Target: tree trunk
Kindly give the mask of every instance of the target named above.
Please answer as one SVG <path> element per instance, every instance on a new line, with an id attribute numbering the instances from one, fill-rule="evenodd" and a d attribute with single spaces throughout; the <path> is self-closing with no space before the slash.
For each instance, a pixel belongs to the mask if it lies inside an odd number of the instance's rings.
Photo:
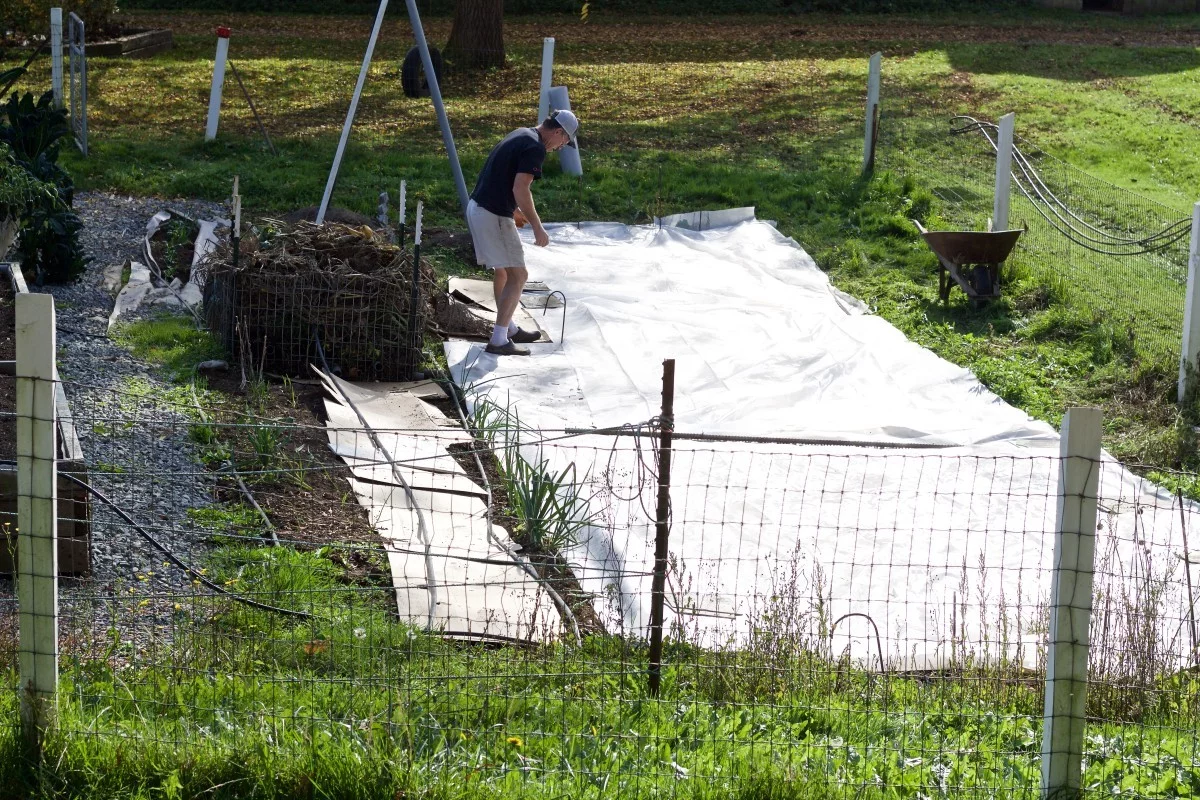
<path id="1" fill-rule="evenodd" d="M 0 217 L 0 261 L 4 260 L 11 246 L 15 240 L 20 230 L 20 220 L 19 216 L 13 215 L 4 215 Z"/>
<path id="2" fill-rule="evenodd" d="M 443 52 L 444 58 L 455 66 L 469 68 L 486 68 L 506 65 L 503 37 L 503 0 L 457 0 L 453 22 L 449 40 Z"/>

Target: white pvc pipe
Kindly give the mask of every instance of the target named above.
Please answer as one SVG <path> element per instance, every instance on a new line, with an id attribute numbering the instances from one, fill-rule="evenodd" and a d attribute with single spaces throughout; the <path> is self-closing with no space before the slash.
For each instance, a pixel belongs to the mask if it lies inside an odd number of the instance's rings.
<path id="1" fill-rule="evenodd" d="M 581 156 L 578 148 L 564 147 L 559 150 L 560 163 L 564 173 L 573 176 L 582 176 Z M 549 104 L 549 111 L 571 110 L 567 87 L 563 86 L 550 87 L 548 92 Z"/>
<path id="2" fill-rule="evenodd" d="M 343 128 L 333 163 L 315 222 L 319 225 L 323 224 L 337 176 L 347 143 L 373 54 L 383 22 L 389 0 L 381 0 L 375 21 Z"/>
<path id="3" fill-rule="evenodd" d="M 543 45 L 543 50 L 538 113 L 537 121 L 539 125 L 548 115 L 549 100 L 548 95 L 552 82 L 555 39 L 551 37 L 545 37 Z"/>
<path id="4" fill-rule="evenodd" d="M 398 221 L 400 227 L 403 228 L 405 223 L 406 209 L 406 180 L 401 180 L 399 196 Z"/>
<path id="5" fill-rule="evenodd" d="M 219 116 L 229 45 L 230 30 L 222 27 L 217 30 L 218 38 L 216 58 L 210 94 L 205 141 L 213 141 L 217 134 Z"/>
<path id="6" fill-rule="evenodd" d="M 58 109 L 64 108 L 63 78 L 63 15 L 62 8 L 51 8 L 50 13 L 52 68 L 52 86 L 54 107 Z"/>
<path id="7" fill-rule="evenodd" d="M 1015 115 L 1011 112 L 1002 117 L 999 122 L 999 134 L 997 148 L 996 174 L 993 219 L 993 231 L 1009 230 L 1009 202 L 1011 186 L 1011 170 Z"/>

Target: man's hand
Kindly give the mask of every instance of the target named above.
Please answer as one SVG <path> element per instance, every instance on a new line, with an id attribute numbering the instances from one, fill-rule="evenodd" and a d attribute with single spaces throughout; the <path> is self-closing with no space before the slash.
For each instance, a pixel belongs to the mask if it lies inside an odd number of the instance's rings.
<path id="1" fill-rule="evenodd" d="M 518 207 L 514 212 L 514 221 L 517 228 L 522 228 L 529 223 L 527 219 Z"/>
<path id="2" fill-rule="evenodd" d="M 535 244 L 540 247 L 546 247 L 550 242 L 550 238 L 545 230 L 542 226 L 538 225 L 535 229 L 534 233 L 535 235 Z"/>

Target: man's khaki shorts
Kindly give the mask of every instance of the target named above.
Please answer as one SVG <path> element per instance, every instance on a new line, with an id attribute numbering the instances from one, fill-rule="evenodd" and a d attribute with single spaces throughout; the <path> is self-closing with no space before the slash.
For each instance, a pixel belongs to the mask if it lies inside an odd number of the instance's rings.
<path id="1" fill-rule="evenodd" d="M 525 267 L 524 251 L 514 220 L 509 217 L 497 216 L 479 205 L 472 199 L 467 207 L 467 220 L 474 246 L 478 264 L 491 269 L 517 267 Z"/>

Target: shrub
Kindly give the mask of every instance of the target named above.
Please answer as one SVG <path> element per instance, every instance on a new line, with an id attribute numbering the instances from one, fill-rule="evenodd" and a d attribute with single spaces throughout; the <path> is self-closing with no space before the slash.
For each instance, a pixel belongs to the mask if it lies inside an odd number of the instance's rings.
<path id="1" fill-rule="evenodd" d="M 73 200 L 73 183 L 68 173 L 57 164 L 60 140 L 70 133 L 65 111 L 54 108 L 52 93 L 48 92 L 35 102 L 33 95 L 13 93 L 0 115 L 0 140 L 11 158 L 41 190 L 28 197 L 21 214 L 18 252 L 23 267 L 39 282 L 67 282 L 82 272 L 86 263 L 78 238 L 82 223 L 71 208 Z"/>

